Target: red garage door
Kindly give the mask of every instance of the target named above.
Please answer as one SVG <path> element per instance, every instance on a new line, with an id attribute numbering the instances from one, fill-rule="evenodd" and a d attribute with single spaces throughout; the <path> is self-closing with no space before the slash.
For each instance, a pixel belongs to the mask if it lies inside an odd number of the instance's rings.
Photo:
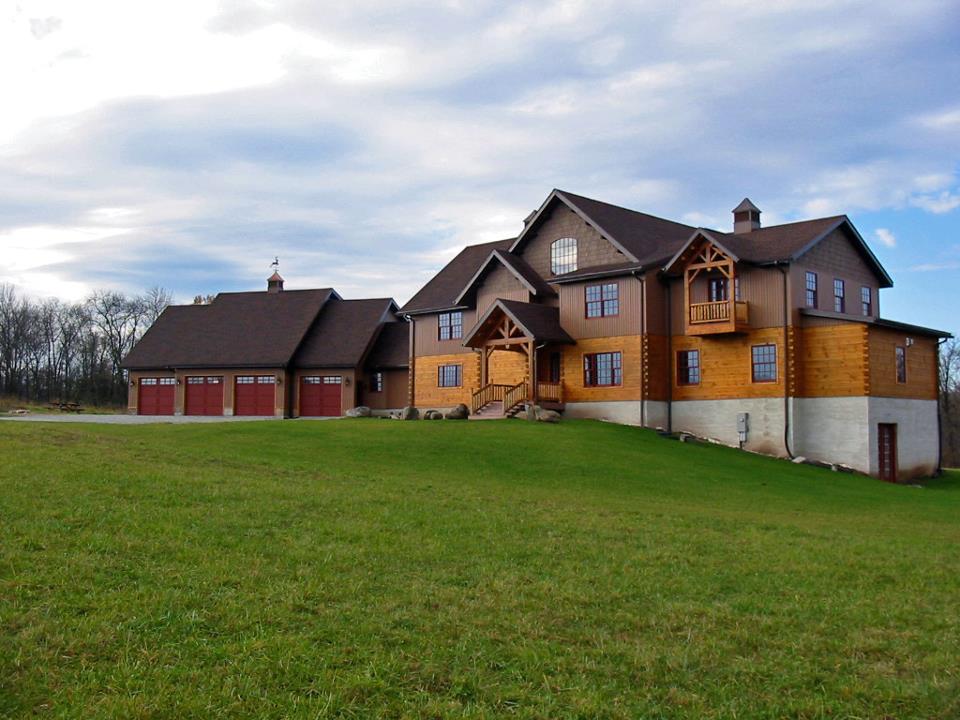
<path id="1" fill-rule="evenodd" d="M 340 416 L 342 412 L 341 403 L 342 393 L 341 389 L 342 381 L 341 376 L 306 376 L 301 378 L 300 393 L 300 416 Z"/>
<path id="2" fill-rule="evenodd" d="M 162 378 L 141 378 L 139 382 L 138 405 L 138 415 L 174 415 L 174 404 L 176 379 L 169 377 Z"/>
<path id="3" fill-rule="evenodd" d="M 186 415 L 198 415 L 219 416 L 223 414 L 223 378 L 219 376 L 194 376 L 186 378 L 185 411 Z"/>
<path id="4" fill-rule="evenodd" d="M 241 416 L 271 416 L 275 414 L 275 392 L 276 378 L 270 374 L 262 376 L 237 376 L 235 381 L 234 414 Z"/>

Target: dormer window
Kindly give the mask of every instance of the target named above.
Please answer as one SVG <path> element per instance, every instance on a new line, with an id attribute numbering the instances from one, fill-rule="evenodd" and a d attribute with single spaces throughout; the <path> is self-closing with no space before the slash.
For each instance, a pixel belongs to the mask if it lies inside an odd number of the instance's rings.
<path id="1" fill-rule="evenodd" d="M 577 242 L 576 238 L 566 237 L 554 241 L 551 246 L 551 271 L 553 275 L 559 275 L 575 271 L 578 267 L 578 261 Z"/>

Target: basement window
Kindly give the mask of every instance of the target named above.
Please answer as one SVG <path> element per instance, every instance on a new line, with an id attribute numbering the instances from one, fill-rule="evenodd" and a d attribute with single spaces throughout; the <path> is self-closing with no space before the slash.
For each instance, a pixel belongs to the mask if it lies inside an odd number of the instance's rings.
<path id="1" fill-rule="evenodd" d="M 462 321 L 462 311 L 443 313 L 439 314 L 439 323 L 438 336 L 439 340 L 445 340 L 458 339 L 462 337 L 463 328 Z"/>
<path id="2" fill-rule="evenodd" d="M 895 350 L 896 356 L 896 375 L 898 384 L 905 384 L 907 381 L 907 372 L 905 346 L 897 346 Z"/>
<path id="3" fill-rule="evenodd" d="M 584 385 L 589 387 L 618 386 L 622 384 L 622 357 L 620 352 L 584 354 Z"/>
<path id="4" fill-rule="evenodd" d="M 777 350 L 776 345 L 770 344 L 752 346 L 752 382 L 776 382 L 777 378 Z"/>
<path id="5" fill-rule="evenodd" d="M 609 283 L 600 285 L 589 285 L 585 287 L 586 318 L 616 316 L 619 312 L 619 288 L 617 283 Z"/>
<path id="6" fill-rule="evenodd" d="M 460 387 L 462 383 L 462 367 L 459 363 L 454 365 L 443 365 L 438 367 L 438 387 Z"/>
<path id="7" fill-rule="evenodd" d="M 553 275 L 560 275 L 577 270 L 578 266 L 578 259 L 577 238 L 565 237 L 554 241 L 551 246 L 551 271 Z"/>
<path id="8" fill-rule="evenodd" d="M 686 350 L 677 352 L 677 377 L 679 385 L 699 385 L 701 376 L 700 361 L 699 350 Z"/>

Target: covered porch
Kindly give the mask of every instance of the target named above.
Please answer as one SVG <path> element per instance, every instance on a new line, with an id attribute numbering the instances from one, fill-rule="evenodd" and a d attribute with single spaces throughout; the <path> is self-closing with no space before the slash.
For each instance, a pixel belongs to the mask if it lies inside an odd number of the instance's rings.
<path id="1" fill-rule="evenodd" d="M 480 352 L 480 387 L 471 394 L 471 414 L 476 417 L 512 417 L 529 403 L 562 409 L 563 399 L 560 354 L 561 346 L 575 342 L 560 326 L 558 308 L 530 303 L 497 299 L 466 335 L 463 344 Z M 495 362 L 506 353 L 513 354 L 506 362 Z"/>

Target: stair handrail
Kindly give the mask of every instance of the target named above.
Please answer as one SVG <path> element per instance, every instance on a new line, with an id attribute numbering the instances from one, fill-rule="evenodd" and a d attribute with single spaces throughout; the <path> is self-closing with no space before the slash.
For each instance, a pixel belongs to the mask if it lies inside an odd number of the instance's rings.
<path id="1" fill-rule="evenodd" d="M 526 380 L 511 387 L 505 392 L 503 400 L 503 411 L 505 415 L 516 406 L 524 402 L 528 399 L 528 385 Z"/>
<path id="2" fill-rule="evenodd" d="M 471 413 L 475 414 L 482 408 L 492 402 L 503 400 L 505 393 L 512 387 L 508 385 L 490 383 L 473 392 L 471 400 Z"/>

